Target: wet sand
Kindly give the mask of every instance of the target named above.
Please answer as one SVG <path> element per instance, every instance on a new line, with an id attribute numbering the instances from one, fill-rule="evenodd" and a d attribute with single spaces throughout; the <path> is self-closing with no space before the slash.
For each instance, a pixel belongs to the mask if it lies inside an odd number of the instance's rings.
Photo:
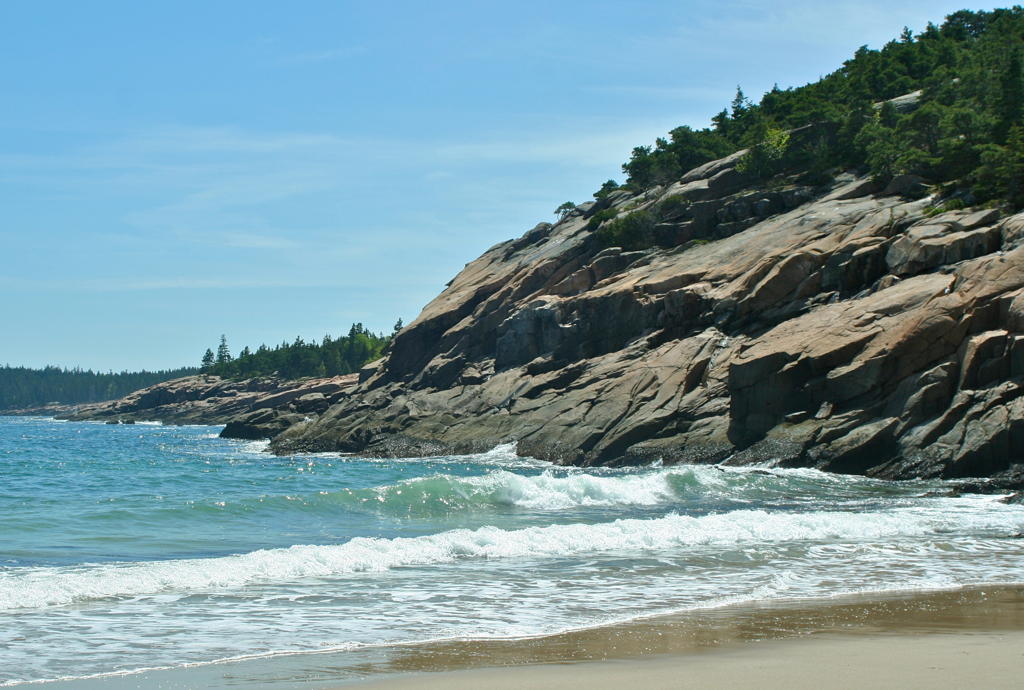
<path id="1" fill-rule="evenodd" d="M 343 686 L 368 690 L 559 689 L 565 690 L 682 689 L 806 690 L 884 688 L 950 690 L 979 686 L 987 689 L 1020 688 L 1024 683 L 1024 590 L 1013 588 L 980 588 L 963 591 L 903 596 L 855 597 L 835 602 L 810 602 L 734 607 L 520 642 L 514 646 L 499 644 L 436 645 L 408 660 L 407 669 L 418 673 Z M 483 665 L 492 667 L 457 671 L 460 665 Z"/>
<path id="2" fill-rule="evenodd" d="M 759 690 L 857 690 L 887 688 L 941 690 L 958 690 L 975 687 L 998 689 L 1020 688 L 1024 680 L 1024 632 L 1011 632 L 1000 634 L 939 634 L 846 636 L 830 634 L 808 638 L 738 646 L 710 654 L 662 656 L 654 658 L 478 670 L 402 677 L 342 687 L 370 690 L 468 690 L 472 689 L 505 690 L 528 688 L 539 690 L 623 690 L 633 688 L 648 690 L 746 690 L 753 687 Z"/>
<path id="3" fill-rule="evenodd" d="M 903 688 L 1022 687 L 1024 672 L 1024 587 L 1000 586 L 938 592 L 860 595 L 826 600 L 741 604 L 536 638 L 513 640 L 454 640 L 332 653 L 291 655 L 109 677 L 45 683 L 43 687 L 59 690 L 120 690 L 124 688 L 349 688 L 412 690 L 478 688 L 584 688 L 591 690 L 634 688 L 760 688 Z"/>
<path id="4" fill-rule="evenodd" d="M 655 618 L 537 638 L 491 641 L 448 641 L 394 649 L 386 668 L 390 674 L 456 670 L 470 668 L 637 658 L 659 655 L 694 655 L 727 648 L 745 649 L 753 643 L 803 639 L 826 634 L 859 635 L 973 634 L 999 632 L 1024 632 L 1024 587 L 983 587 L 962 590 L 915 593 L 860 595 L 824 600 L 780 601 L 738 605 Z"/>

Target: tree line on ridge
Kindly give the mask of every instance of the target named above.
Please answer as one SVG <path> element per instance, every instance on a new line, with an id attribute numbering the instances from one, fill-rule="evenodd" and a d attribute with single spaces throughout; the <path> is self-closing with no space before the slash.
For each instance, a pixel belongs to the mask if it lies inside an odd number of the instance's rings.
<path id="1" fill-rule="evenodd" d="M 649 146 L 637 146 L 622 168 L 628 179 L 622 187 L 634 192 L 672 183 L 693 168 L 746 148 L 750 151 L 740 166 L 766 177 L 781 169 L 802 168 L 805 183 L 825 183 L 836 170 L 861 169 L 883 182 L 899 174 L 915 174 L 939 186 L 940 196 L 975 204 L 1024 206 L 1024 75 L 1021 68 L 1024 45 L 1024 8 L 1015 7 L 990 11 L 959 11 L 947 16 L 941 26 L 931 24 L 916 37 L 909 29 L 877 51 L 862 47 L 836 71 L 809 85 L 783 90 L 775 87 L 754 104 L 739 88 L 732 104 L 712 118 L 712 127 L 696 130 L 684 125 Z M 788 151 L 783 133 L 811 124 L 816 133 Z M 902 113 L 890 100 L 921 90 L 917 106 Z M 621 186 L 610 179 L 594 195 L 598 200 Z"/>
<path id="2" fill-rule="evenodd" d="M 186 367 L 172 370 L 108 373 L 95 372 L 78 368 L 72 369 L 52 366 L 36 369 L 6 366 L 0 369 L 0 410 L 21 409 L 39 407 L 52 403 L 71 405 L 105 401 L 120 398 L 137 390 L 173 379 L 197 374 L 199 369 Z"/>
<path id="3" fill-rule="evenodd" d="M 224 335 L 216 351 L 208 349 L 201 360 L 202 372 L 235 379 L 243 379 L 273 374 L 286 379 L 309 377 L 328 377 L 354 373 L 366 364 L 380 358 L 391 337 L 403 327 L 400 319 L 391 335 L 375 334 L 359 323 L 353 324 L 347 336 L 336 338 L 326 334 L 320 344 L 315 341 L 307 342 L 298 336 L 293 343 L 284 342 L 272 348 L 262 345 L 253 352 L 247 345 L 236 358 L 232 356 Z"/>

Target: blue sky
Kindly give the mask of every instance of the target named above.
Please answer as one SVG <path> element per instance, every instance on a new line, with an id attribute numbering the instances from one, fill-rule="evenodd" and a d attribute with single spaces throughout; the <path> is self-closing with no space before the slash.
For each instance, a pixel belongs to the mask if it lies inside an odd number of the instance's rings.
<path id="1" fill-rule="evenodd" d="M 387 333 L 399 317 L 409 323 L 463 266 L 493 244 L 523 234 L 565 201 L 585 202 L 606 178 L 623 179 L 619 167 L 631 150 L 684 123 L 699 128 L 733 99 L 737 83 L 755 100 L 774 85 L 796 87 L 834 70 L 861 45 L 879 47 L 907 26 L 916 31 L 964 6 L 962 2 L 927 1 L 623 2 L 349 2 L 328 2 L 7 2 L 0 37 L 0 365 L 54 365 L 116 370 L 194 365 L 225 333 L 232 348 L 346 333 L 353 321 Z"/>

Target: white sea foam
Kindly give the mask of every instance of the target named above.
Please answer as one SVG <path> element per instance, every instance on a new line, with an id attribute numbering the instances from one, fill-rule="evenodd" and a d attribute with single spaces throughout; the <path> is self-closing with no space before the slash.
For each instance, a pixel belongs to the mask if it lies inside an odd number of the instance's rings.
<path id="1" fill-rule="evenodd" d="M 270 440 L 252 440 L 239 443 L 238 447 L 235 449 L 239 452 L 247 454 L 259 454 L 261 455 L 266 452 L 270 444 Z"/>
<path id="2" fill-rule="evenodd" d="M 793 497 L 795 488 L 798 496 L 801 489 L 825 490 L 835 499 L 847 497 L 866 498 L 865 485 L 883 485 L 866 479 L 851 479 L 845 484 L 834 487 L 835 477 L 812 470 L 777 470 L 770 472 L 709 467 L 680 466 L 625 474 L 603 474 L 573 470 L 545 469 L 542 473 L 526 475 L 500 468 L 478 476 L 460 476 L 441 474 L 416 478 L 390 485 L 348 492 L 342 499 L 373 500 L 385 506 L 395 505 L 400 510 L 412 505 L 445 508 L 487 505 L 557 511 L 582 507 L 649 506 L 674 505 L 690 497 L 710 494 L 740 502 L 776 497 Z M 908 495 L 915 488 L 886 485 L 883 489 L 893 495 Z"/>
<path id="3" fill-rule="evenodd" d="M 949 536 L 1007 537 L 1024 530 L 1024 509 L 970 500 L 942 498 L 929 507 L 904 508 L 872 513 L 817 511 L 802 514 L 748 510 L 694 517 L 673 515 L 651 520 L 622 519 L 610 523 L 559 525 L 512 530 L 485 527 L 475 530 L 458 529 L 421 537 L 391 539 L 357 538 L 340 545 L 304 545 L 218 558 L 47 568 L 17 568 L 0 574 L 0 610 L 44 607 L 111 597 L 143 596 L 176 591 L 203 591 L 236 588 L 258 583 L 285 583 L 305 578 L 321 578 L 351 573 L 383 571 L 402 566 L 427 566 L 469 559 L 556 558 L 615 551 L 638 554 L 707 545 L 732 547 L 801 541 L 825 543 Z"/>
<path id="4" fill-rule="evenodd" d="M 605 477 L 582 473 L 572 473 L 562 477 L 548 471 L 530 477 L 503 470 L 499 470 L 482 476 L 461 478 L 447 477 L 453 492 L 468 498 L 476 496 L 492 503 L 544 510 L 558 510 L 583 506 L 604 506 L 657 505 L 676 499 L 677 495 L 670 483 L 671 473 L 663 473 L 613 477 Z M 414 486 L 420 479 L 409 483 Z"/>
<path id="5" fill-rule="evenodd" d="M 488 464 L 519 466 L 527 465 L 538 466 L 551 466 L 550 462 L 536 459 L 528 456 L 518 456 L 516 449 L 517 445 L 514 441 L 509 443 L 500 444 L 488 451 L 473 455 L 463 456 L 477 463 Z"/>
<path id="6" fill-rule="evenodd" d="M 342 454 L 343 456 L 355 459 L 362 462 L 372 462 L 397 465 L 410 464 L 420 465 L 425 464 L 460 463 L 458 464 L 493 466 L 512 468 L 535 468 L 552 466 L 551 462 L 546 461 L 527 456 L 519 456 L 516 452 L 516 443 L 511 442 L 498 445 L 486 452 L 473 454 L 446 456 L 414 457 L 404 458 L 362 458 L 355 454 Z"/>

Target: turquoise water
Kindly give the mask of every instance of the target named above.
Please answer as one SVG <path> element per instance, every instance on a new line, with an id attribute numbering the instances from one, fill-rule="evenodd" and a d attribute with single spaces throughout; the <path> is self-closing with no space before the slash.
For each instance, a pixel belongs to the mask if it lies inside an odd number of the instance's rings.
<path id="1" fill-rule="evenodd" d="M 120 426 L 0 416 L 0 685 L 184 665 L 250 656 L 353 650 L 449 638 L 501 638 L 543 634 L 743 601 L 831 596 L 876 590 L 911 590 L 1024 580 L 1024 509 L 985 497 L 941 498 L 942 482 L 891 483 L 801 470 L 670 467 L 565 469 L 515 455 L 511 444 L 481 455 L 407 460 L 375 460 L 326 454 L 277 458 L 264 452 L 266 444 L 218 439 L 219 427 Z"/>

